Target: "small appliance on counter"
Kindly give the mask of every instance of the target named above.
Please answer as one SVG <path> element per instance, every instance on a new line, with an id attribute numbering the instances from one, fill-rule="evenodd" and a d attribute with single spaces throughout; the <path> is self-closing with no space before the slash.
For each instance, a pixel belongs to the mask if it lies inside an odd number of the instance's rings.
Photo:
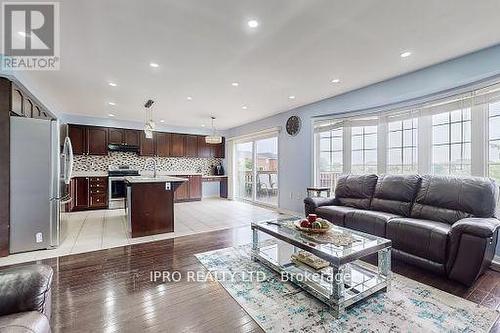
<path id="1" fill-rule="evenodd" d="M 109 196 L 109 209 L 119 209 L 125 207 L 125 201 L 127 190 L 125 179 L 126 176 L 139 176 L 139 170 L 131 169 L 128 165 L 112 166 L 112 165 L 108 167 L 108 176 L 109 182 L 108 186 Z"/>
<path id="2" fill-rule="evenodd" d="M 217 176 L 220 176 L 224 175 L 224 169 L 222 165 L 220 164 L 213 166 L 213 174 Z"/>

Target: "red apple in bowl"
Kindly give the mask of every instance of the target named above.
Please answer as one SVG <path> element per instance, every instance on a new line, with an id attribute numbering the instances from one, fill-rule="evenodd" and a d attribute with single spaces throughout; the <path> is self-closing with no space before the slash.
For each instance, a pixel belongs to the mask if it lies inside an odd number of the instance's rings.
<path id="1" fill-rule="evenodd" d="M 311 223 L 307 220 L 305 219 L 301 221 L 300 226 L 303 228 L 311 228 Z"/>
<path id="2" fill-rule="evenodd" d="M 316 221 L 317 219 L 317 215 L 315 214 L 309 214 L 307 218 L 310 223 L 312 223 Z"/>

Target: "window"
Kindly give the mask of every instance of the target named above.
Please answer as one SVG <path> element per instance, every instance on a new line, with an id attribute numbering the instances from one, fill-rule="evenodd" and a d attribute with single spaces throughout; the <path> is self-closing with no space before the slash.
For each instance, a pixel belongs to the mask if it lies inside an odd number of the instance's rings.
<path id="1" fill-rule="evenodd" d="M 391 121 L 388 122 L 388 139 L 387 144 L 388 148 L 387 163 L 387 173 L 392 174 L 400 174 L 417 173 L 417 127 L 418 119 L 412 117 L 408 119 Z"/>
<path id="2" fill-rule="evenodd" d="M 408 174 L 418 173 L 423 174 L 488 176 L 500 182 L 500 82 L 483 88 L 450 96 L 448 91 L 446 97 L 409 106 L 406 102 L 391 110 L 373 110 L 373 112 L 344 117 L 318 119 L 314 124 L 315 141 L 315 186 L 333 186 L 338 175 L 342 173 L 363 174 L 371 173 Z"/>
<path id="3" fill-rule="evenodd" d="M 459 175 L 471 175 L 471 111 L 469 107 L 464 109 L 432 115 L 432 173 L 444 175 L 448 174 Z"/>
<path id="4" fill-rule="evenodd" d="M 498 182 L 500 182 L 500 102 L 499 102 L 489 104 L 488 112 L 489 118 L 489 171 L 489 177 L 494 178 Z"/>
<path id="5" fill-rule="evenodd" d="M 316 183 L 320 186 L 334 188 L 336 180 L 341 173 L 343 173 L 343 155 L 344 131 L 342 127 L 334 128 L 321 131 L 316 134 L 319 148 L 318 154 L 319 158 L 319 163 L 317 164 L 316 177 Z"/>
<path id="6" fill-rule="evenodd" d="M 376 173 L 377 171 L 377 126 L 357 126 L 351 128 L 351 173 L 355 174 Z"/>

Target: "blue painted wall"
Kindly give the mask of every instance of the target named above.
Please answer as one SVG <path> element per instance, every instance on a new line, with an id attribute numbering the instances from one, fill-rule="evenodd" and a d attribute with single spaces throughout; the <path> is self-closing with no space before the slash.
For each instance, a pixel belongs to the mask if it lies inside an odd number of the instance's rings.
<path id="1" fill-rule="evenodd" d="M 496 76 L 500 74 L 500 45 L 489 48 L 407 74 L 327 99 L 304 106 L 264 119 L 231 129 L 227 131 L 229 137 L 239 136 L 268 128 L 279 126 L 283 127 L 288 117 L 293 114 L 298 115 L 302 118 L 303 126 L 298 136 L 292 138 L 282 131 L 279 138 L 279 176 L 280 190 L 279 207 L 299 212 L 303 212 L 303 205 L 302 201 L 305 195 L 305 187 L 312 185 L 312 117 L 358 110 L 391 104 L 434 94 Z"/>

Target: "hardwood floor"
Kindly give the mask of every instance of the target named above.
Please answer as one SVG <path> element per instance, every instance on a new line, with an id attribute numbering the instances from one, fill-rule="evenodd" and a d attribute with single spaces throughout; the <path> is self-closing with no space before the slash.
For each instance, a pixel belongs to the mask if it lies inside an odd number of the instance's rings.
<path id="1" fill-rule="evenodd" d="M 52 324 L 53 332 L 258 332 L 263 331 L 217 282 L 168 282 L 164 284 L 150 281 L 150 270 L 172 271 L 177 270 L 184 273 L 190 270 L 205 270 L 193 254 L 248 243 L 251 238 L 250 228 L 244 227 L 170 239 L 44 260 L 42 262 L 52 266 L 55 272 L 53 285 Z M 498 308 L 500 303 L 500 273 L 490 270 L 485 273 L 472 288 L 467 288 L 444 278 L 399 262 L 393 262 L 393 271 L 408 277 L 491 308 Z M 500 326 L 498 322 L 493 331 L 500 331 Z"/>

